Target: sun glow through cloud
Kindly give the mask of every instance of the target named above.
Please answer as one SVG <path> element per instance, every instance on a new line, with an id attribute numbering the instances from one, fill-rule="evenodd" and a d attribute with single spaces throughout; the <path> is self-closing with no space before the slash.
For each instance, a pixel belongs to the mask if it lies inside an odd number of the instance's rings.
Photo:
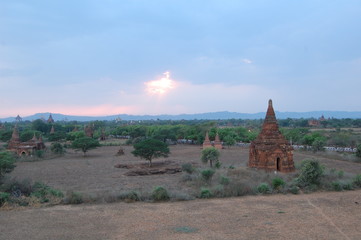
<path id="1" fill-rule="evenodd" d="M 164 77 L 160 78 L 162 79 L 145 82 L 146 88 L 147 93 L 150 95 L 162 95 L 166 93 L 172 89 L 175 88 L 175 81 L 171 80 L 170 77 L 170 72 L 166 71 L 168 72 L 163 73 L 164 75 Z"/>

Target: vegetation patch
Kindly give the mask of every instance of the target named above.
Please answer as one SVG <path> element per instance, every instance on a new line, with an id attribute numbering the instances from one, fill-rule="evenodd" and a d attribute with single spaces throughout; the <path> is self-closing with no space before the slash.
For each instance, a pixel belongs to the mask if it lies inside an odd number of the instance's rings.
<path id="1" fill-rule="evenodd" d="M 179 226 L 181 227 L 177 227 L 173 228 L 175 232 L 182 233 L 194 233 L 200 231 L 196 228 L 195 228 L 187 226 Z"/>
<path id="2" fill-rule="evenodd" d="M 154 201 L 167 201 L 171 198 L 170 197 L 167 190 L 165 188 L 161 186 L 158 186 L 154 188 L 151 196 Z"/>

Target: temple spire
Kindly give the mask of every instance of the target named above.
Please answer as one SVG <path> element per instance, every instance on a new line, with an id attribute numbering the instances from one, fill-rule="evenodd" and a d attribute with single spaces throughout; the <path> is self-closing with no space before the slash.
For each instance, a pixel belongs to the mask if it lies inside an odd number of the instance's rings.
<path id="1" fill-rule="evenodd" d="M 265 122 L 272 123 L 277 123 L 276 116 L 275 118 L 275 113 L 273 107 L 272 100 L 270 99 L 268 103 L 268 107 L 265 119 Z"/>
<path id="2" fill-rule="evenodd" d="M 16 124 L 13 130 L 12 136 L 11 140 L 14 140 L 19 141 L 20 140 L 19 133 L 17 128 L 17 124 Z"/>

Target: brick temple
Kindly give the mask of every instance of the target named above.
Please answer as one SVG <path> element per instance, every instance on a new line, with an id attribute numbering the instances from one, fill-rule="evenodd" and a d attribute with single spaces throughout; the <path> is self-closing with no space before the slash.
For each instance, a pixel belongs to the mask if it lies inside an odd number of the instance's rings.
<path id="1" fill-rule="evenodd" d="M 290 172 L 295 170 L 294 166 L 293 157 L 293 148 L 290 144 L 281 133 L 278 126 L 274 110 L 272 104 L 272 100 L 269 100 L 268 108 L 261 132 L 253 142 L 251 142 L 249 153 L 249 161 L 248 166 L 254 168 L 258 168 L 267 170 L 271 171 Z"/>
<path id="2" fill-rule="evenodd" d="M 32 155 L 36 150 L 40 150 L 45 149 L 45 146 L 43 140 L 41 136 L 38 138 L 34 135 L 32 139 L 28 141 L 24 142 L 21 142 L 18 131 L 17 126 L 15 126 L 13 131 L 12 136 L 8 144 L 8 149 L 13 152 L 21 156 L 22 155 Z"/>

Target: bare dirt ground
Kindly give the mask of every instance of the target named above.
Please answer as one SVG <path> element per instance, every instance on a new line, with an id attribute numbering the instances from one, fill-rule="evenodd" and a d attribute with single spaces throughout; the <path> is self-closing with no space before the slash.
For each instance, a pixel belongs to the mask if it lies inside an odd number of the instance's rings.
<path id="1" fill-rule="evenodd" d="M 18 162 L 16 168 L 9 176 L 18 180 L 29 179 L 42 182 L 54 188 L 64 191 L 74 191 L 95 196 L 107 194 L 118 193 L 122 191 L 133 190 L 143 192 L 149 192 L 156 186 L 165 186 L 171 192 L 178 192 L 187 186 L 181 185 L 182 173 L 144 176 L 128 176 L 124 175 L 131 169 L 117 168 L 113 167 L 117 164 L 146 164 L 146 161 L 135 157 L 131 154 L 133 146 L 121 146 L 124 150 L 125 154 L 121 156 L 115 156 L 120 147 L 116 146 L 110 146 L 108 147 L 102 147 L 88 152 L 86 157 L 83 157 L 82 153 L 68 150 L 64 156 L 52 159 L 32 162 Z M 153 162 L 162 162 L 166 160 L 171 162 L 176 165 L 180 166 L 184 163 L 192 163 L 197 166 L 205 166 L 200 162 L 201 150 L 200 146 L 188 145 L 176 145 L 170 147 L 171 155 L 166 159 L 157 159 Z M 248 160 L 248 148 L 234 147 L 221 150 L 220 160 L 222 163 L 222 167 L 228 168 L 231 164 L 235 167 L 246 167 Z M 333 168 L 354 174 L 361 173 L 361 163 L 357 163 L 330 159 L 317 156 L 320 161 L 329 168 Z M 294 159 L 296 164 L 306 158 L 312 157 L 312 153 L 294 152 Z"/>
<path id="2" fill-rule="evenodd" d="M 200 200 L 181 202 L 151 203 L 122 203 L 87 205 L 61 205 L 48 208 L 15 210 L 0 212 L 0 239 L 9 240 L 35 239 L 39 240 L 52 239 L 62 240 L 67 239 L 95 239 L 162 239 L 256 239 L 325 239 L 329 240 L 352 239 L 357 240 L 361 239 L 361 190 L 344 192 L 325 192 L 309 194 L 289 195 L 252 196 L 222 199 Z"/>
<path id="3" fill-rule="evenodd" d="M 150 239 L 361 239 L 361 190 L 344 192 L 328 192 L 294 195 L 250 196 L 233 198 L 160 203 L 130 203 L 65 205 L 43 208 L 20 208 L 9 211 L 0 211 L 0 239 Z M 129 169 L 115 168 L 115 164 L 145 164 L 145 161 L 131 156 L 132 147 L 124 146 L 125 156 L 115 156 L 119 148 L 118 146 L 98 148 L 89 152 L 87 158 L 69 149 L 67 154 L 57 158 L 32 162 L 18 162 L 17 166 L 10 176 L 19 180 L 28 179 L 40 181 L 63 191 L 75 191 L 91 195 L 117 193 L 127 190 L 150 191 L 155 186 L 166 186 L 170 192 L 186 191 L 185 186 L 181 184 L 182 173 L 145 176 L 125 176 Z M 201 150 L 199 146 L 178 145 L 171 147 L 171 154 L 167 160 L 176 165 L 187 163 L 202 166 L 200 159 Z M 236 147 L 222 150 L 220 159 L 223 167 L 246 167 L 248 159 L 248 149 Z M 350 162 L 317 157 L 326 167 L 353 173 L 361 173 L 361 164 Z M 295 160 L 296 164 L 305 158 L 313 157 L 311 153 L 295 152 Z M 154 162 L 163 162 L 163 158 Z"/>

